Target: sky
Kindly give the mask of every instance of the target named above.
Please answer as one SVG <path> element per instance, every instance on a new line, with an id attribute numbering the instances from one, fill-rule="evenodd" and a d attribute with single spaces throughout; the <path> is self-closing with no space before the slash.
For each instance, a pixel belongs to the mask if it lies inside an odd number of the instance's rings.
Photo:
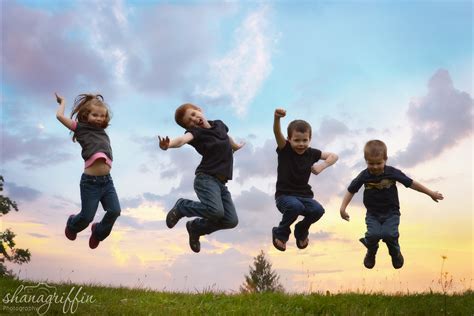
<path id="1" fill-rule="evenodd" d="M 363 291 L 406 292 L 441 291 L 441 273 L 446 272 L 454 281 L 449 291 L 472 289 L 473 273 L 473 51 L 473 5 L 471 1 L 149 1 L 104 0 L 99 1 L 5 0 L 1 2 L 1 173 L 5 179 L 5 194 L 18 203 L 20 211 L 0 217 L 0 229 L 11 228 L 16 234 L 17 247 L 30 249 L 32 261 L 23 266 L 8 265 L 20 278 L 56 282 L 95 283 L 177 291 L 238 291 L 254 259 L 262 249 L 288 292 Z M 192 186 L 200 156 L 190 145 L 161 152 L 156 136 L 180 136 L 185 131 L 174 122 L 174 110 L 187 101 L 201 106 L 207 118 L 224 120 L 233 139 L 246 145 L 234 155 L 234 178 L 228 183 L 239 217 L 239 226 L 201 237 L 201 253 L 190 251 L 184 218 L 170 231 L 164 222 L 167 213 L 179 197 L 197 199 Z M 112 121 L 107 129 L 114 155 L 112 174 L 122 209 L 111 235 L 94 250 L 88 249 L 89 227 L 73 243 L 63 236 L 67 216 L 80 211 L 79 181 L 83 168 L 80 145 L 72 142 L 70 132 L 56 120 L 55 91 L 67 98 L 66 113 L 71 111 L 74 98 L 84 92 L 102 93 L 112 112 Z M 286 125 L 293 119 L 306 119 L 313 127 L 312 147 L 339 155 L 337 163 L 319 175 L 312 175 L 309 184 L 327 213 L 310 228 L 310 247 L 299 251 L 292 235 L 284 253 L 272 248 L 271 229 L 282 219 L 274 203 L 277 161 L 272 125 L 275 107 L 288 110 L 281 127 L 286 136 Z M 349 182 L 365 167 L 362 147 L 370 139 L 381 139 L 388 145 L 388 163 L 426 186 L 443 194 L 445 199 L 437 204 L 424 194 L 398 185 L 401 207 L 400 242 L 406 265 L 400 270 L 393 269 L 385 244 L 381 244 L 375 268 L 367 271 L 362 264 L 365 250 L 358 240 L 366 232 L 361 190 L 347 208 L 351 222 L 340 219 L 339 207 Z M 104 213 L 100 206 L 95 219 L 100 220 Z"/>

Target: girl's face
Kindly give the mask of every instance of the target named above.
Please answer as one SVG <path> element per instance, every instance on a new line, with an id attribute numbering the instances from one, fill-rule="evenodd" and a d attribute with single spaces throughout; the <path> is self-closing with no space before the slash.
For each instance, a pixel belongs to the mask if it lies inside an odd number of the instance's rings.
<path id="1" fill-rule="evenodd" d="M 99 126 L 103 126 L 106 120 L 107 114 L 107 109 L 104 107 L 95 105 L 91 105 L 89 114 L 88 114 L 87 118 L 87 122 L 92 125 Z"/>

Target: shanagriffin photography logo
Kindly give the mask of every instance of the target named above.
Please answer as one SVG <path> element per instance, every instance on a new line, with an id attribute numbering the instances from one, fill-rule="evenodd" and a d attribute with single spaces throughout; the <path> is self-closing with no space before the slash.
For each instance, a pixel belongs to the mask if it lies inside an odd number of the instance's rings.
<path id="1" fill-rule="evenodd" d="M 38 315 L 45 315 L 53 304 L 61 304 L 63 313 L 69 313 L 74 314 L 77 310 L 80 304 L 91 304 L 95 302 L 93 295 L 89 295 L 80 287 L 72 286 L 69 290 L 58 293 L 57 288 L 42 282 L 35 285 L 26 286 L 22 285 L 18 286 L 13 293 L 9 292 L 3 297 L 2 301 L 3 303 L 2 310 L 13 312 L 27 312 L 36 311 Z"/>

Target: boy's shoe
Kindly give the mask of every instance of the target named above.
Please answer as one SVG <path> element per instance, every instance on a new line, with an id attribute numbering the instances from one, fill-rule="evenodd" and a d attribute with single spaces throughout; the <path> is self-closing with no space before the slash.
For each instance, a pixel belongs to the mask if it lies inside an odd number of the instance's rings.
<path id="1" fill-rule="evenodd" d="M 192 221 L 188 221 L 186 224 L 186 228 L 188 232 L 189 236 L 189 243 L 190 247 L 193 252 L 198 253 L 200 252 L 200 243 L 199 238 L 201 237 L 193 232 L 192 231 L 191 225 Z"/>
<path id="2" fill-rule="evenodd" d="M 92 233 L 89 239 L 89 246 L 92 250 L 93 249 L 97 248 L 100 242 L 94 235 L 97 223 L 93 223 L 91 227 L 91 231 Z"/>
<path id="3" fill-rule="evenodd" d="M 172 228 L 176 225 L 181 218 L 184 217 L 181 213 L 177 208 L 178 203 L 183 199 L 181 198 L 179 199 L 178 199 L 173 207 L 168 213 L 166 219 L 166 223 L 167 227 L 171 229 Z"/>
<path id="4" fill-rule="evenodd" d="M 368 250 L 367 251 L 367 252 L 364 259 L 364 265 L 367 269 L 371 269 L 375 266 L 375 262 L 376 252 Z"/>
<path id="5" fill-rule="evenodd" d="M 296 244 L 299 249 L 304 249 L 308 246 L 309 242 L 309 241 L 308 237 L 303 240 L 296 239 Z"/>
<path id="6" fill-rule="evenodd" d="M 76 239 L 77 237 L 77 233 L 73 232 L 69 229 L 68 228 L 67 224 L 66 223 L 65 231 L 65 235 L 68 239 L 72 241 Z M 75 215 L 71 215 L 70 214 L 69 219 L 74 216 Z"/>
<path id="7" fill-rule="evenodd" d="M 281 251 L 285 251 L 286 249 L 286 242 L 284 242 L 277 238 L 273 231 L 272 232 L 272 241 L 275 248 Z"/>
<path id="8" fill-rule="evenodd" d="M 392 256 L 391 255 L 392 262 L 392 266 L 396 269 L 400 269 L 404 264 L 404 258 L 401 253 L 402 252 L 398 252 L 396 255 Z"/>

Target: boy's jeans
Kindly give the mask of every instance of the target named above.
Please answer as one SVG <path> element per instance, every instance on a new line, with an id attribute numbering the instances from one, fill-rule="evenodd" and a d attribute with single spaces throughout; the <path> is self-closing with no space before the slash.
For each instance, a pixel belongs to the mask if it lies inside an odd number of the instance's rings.
<path id="1" fill-rule="evenodd" d="M 288 241 L 291 231 L 290 227 L 300 215 L 305 217 L 301 221 L 296 224 L 294 233 L 297 240 L 302 240 L 306 239 L 309 233 L 309 227 L 321 218 L 325 212 L 323 207 L 315 200 L 311 198 L 286 195 L 281 195 L 276 198 L 276 205 L 278 209 L 283 215 L 282 219 L 278 227 L 273 227 L 273 235 L 280 240 L 284 242 Z"/>
<path id="2" fill-rule="evenodd" d="M 91 176 L 86 174 L 82 174 L 80 185 L 81 200 L 82 206 L 80 213 L 69 218 L 67 222 L 67 226 L 69 230 L 76 233 L 85 229 L 93 220 L 97 210 L 100 201 L 106 213 L 101 221 L 95 226 L 94 236 L 101 241 L 105 239 L 110 233 L 117 217 L 120 215 L 121 210 L 118 198 L 112 179 L 110 175 L 102 176 Z"/>
<path id="3" fill-rule="evenodd" d="M 194 180 L 194 189 L 200 202 L 185 199 L 181 199 L 176 206 L 179 211 L 186 217 L 201 217 L 191 221 L 191 226 L 193 233 L 200 235 L 210 234 L 215 231 L 223 229 L 228 229 L 236 227 L 238 223 L 238 217 L 230 193 L 224 183 L 215 177 L 202 173 L 198 173 Z"/>
<path id="4" fill-rule="evenodd" d="M 398 241 L 399 235 L 399 231 L 398 229 L 400 221 L 400 215 L 395 213 L 389 214 L 371 214 L 367 213 L 365 219 L 367 227 L 367 231 L 365 234 L 365 239 L 368 250 L 371 251 L 376 252 L 378 248 L 378 244 L 381 239 L 387 244 L 388 249 L 391 256 L 397 255 L 400 251 L 400 247 Z"/>

